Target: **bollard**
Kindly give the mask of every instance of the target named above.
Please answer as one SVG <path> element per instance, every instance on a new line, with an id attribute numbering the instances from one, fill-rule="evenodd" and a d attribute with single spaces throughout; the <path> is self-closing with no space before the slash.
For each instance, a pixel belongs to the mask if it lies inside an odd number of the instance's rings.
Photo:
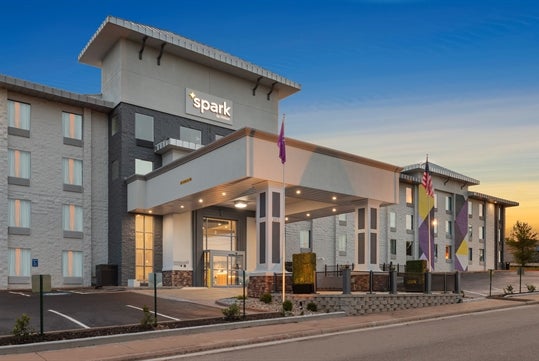
<path id="1" fill-rule="evenodd" d="M 460 277 L 460 273 L 461 272 L 457 271 L 455 273 L 455 283 L 454 281 L 455 286 L 454 293 L 457 294 L 461 294 Z"/>
<path id="2" fill-rule="evenodd" d="M 489 297 L 493 296 L 492 295 L 492 282 L 493 270 L 491 269 L 489 269 Z"/>
<path id="3" fill-rule="evenodd" d="M 44 333 L 44 324 L 43 305 L 43 275 L 39 275 L 39 279 L 40 297 L 40 335 L 43 335 Z"/>
<path id="4" fill-rule="evenodd" d="M 425 284 L 424 291 L 425 294 L 431 294 L 432 288 L 432 276 L 431 272 L 427 271 L 424 275 L 425 276 L 424 283 Z"/>
<path id="5" fill-rule="evenodd" d="M 373 281 L 374 283 L 373 271 L 371 271 L 373 270 L 369 271 L 369 293 L 372 294 L 373 292 Z"/>
<path id="6" fill-rule="evenodd" d="M 396 270 L 392 269 L 389 273 L 390 281 L 390 294 L 397 294 L 397 274 Z"/>
<path id="7" fill-rule="evenodd" d="M 351 292 L 351 271 L 349 267 L 345 266 L 342 270 L 343 282 L 343 294 L 350 294 Z"/>
<path id="8" fill-rule="evenodd" d="M 157 273 L 155 272 L 153 272 L 154 293 L 154 327 L 157 326 Z"/>
<path id="9" fill-rule="evenodd" d="M 245 321 L 246 315 L 246 293 L 245 276 L 245 269 L 242 270 L 243 286 L 243 318 Z"/>

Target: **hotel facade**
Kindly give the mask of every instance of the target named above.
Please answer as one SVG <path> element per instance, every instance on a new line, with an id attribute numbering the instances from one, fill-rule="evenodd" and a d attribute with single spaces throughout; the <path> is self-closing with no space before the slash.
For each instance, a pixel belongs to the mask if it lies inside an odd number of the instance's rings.
<path id="1" fill-rule="evenodd" d="M 504 258 L 505 209 L 518 203 L 468 190 L 480 182 L 431 163 L 435 194 L 426 219 L 420 182 L 425 165 L 397 166 L 286 137 L 287 162 L 283 165 L 278 156 L 279 101 L 301 90 L 297 83 L 227 53 L 163 30 L 108 16 L 80 54 L 79 62 L 101 68 L 101 95 L 76 94 L 0 74 L 0 169 L 4 170 L 0 185 L 0 206 L 7 211 L 0 214 L 0 289 L 31 288 L 31 275 L 50 274 L 53 287 L 86 287 L 100 282 L 102 272 L 115 275 L 111 283 L 128 286 L 146 282 L 151 273 L 162 273 L 164 286 L 240 286 L 240 270 L 247 270 L 251 284 L 266 284 L 293 253 L 312 251 L 316 253 L 318 270 L 326 265 L 353 264 L 355 270 L 379 270 L 382 263 L 404 264 L 408 259 L 429 258 L 435 271 L 501 268 Z"/>

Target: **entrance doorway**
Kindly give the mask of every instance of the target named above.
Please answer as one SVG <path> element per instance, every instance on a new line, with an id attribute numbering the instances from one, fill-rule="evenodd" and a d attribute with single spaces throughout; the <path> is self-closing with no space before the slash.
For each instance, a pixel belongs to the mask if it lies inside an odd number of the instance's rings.
<path id="1" fill-rule="evenodd" d="M 204 253 L 204 284 L 208 287 L 238 287 L 243 285 L 243 272 L 245 261 L 245 257 L 244 252 L 239 251 L 229 252 L 231 251 L 207 250 Z"/>
<path id="2" fill-rule="evenodd" d="M 245 252 L 237 251 L 237 221 L 210 217 L 203 217 L 203 250 L 204 272 L 204 284 L 208 287 L 233 287 L 242 285 L 242 271 L 245 266 Z"/>

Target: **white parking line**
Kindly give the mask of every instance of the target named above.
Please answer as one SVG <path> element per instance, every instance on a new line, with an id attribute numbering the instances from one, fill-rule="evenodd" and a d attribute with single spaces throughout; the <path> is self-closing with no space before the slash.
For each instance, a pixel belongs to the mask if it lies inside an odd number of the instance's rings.
<path id="1" fill-rule="evenodd" d="M 176 321 L 180 321 L 181 319 L 170 316 L 165 315 L 160 313 L 157 313 L 157 315 L 162 317 L 170 319 Z M 129 307 L 135 309 L 140 310 L 142 311 L 143 309 L 139 307 L 131 305 L 126 305 L 126 307 Z M 153 314 L 154 312 L 152 311 L 151 313 Z"/>
<path id="2" fill-rule="evenodd" d="M 86 329 L 89 329 L 90 327 L 75 319 L 71 317 L 54 310 L 50 310 L 50 308 L 48 311 L 56 314 L 67 319 L 72 322 Z"/>
<path id="3" fill-rule="evenodd" d="M 9 293 L 17 295 L 25 296 L 26 297 L 31 297 L 29 296 L 31 295 L 20 292 L 14 292 L 10 291 Z"/>

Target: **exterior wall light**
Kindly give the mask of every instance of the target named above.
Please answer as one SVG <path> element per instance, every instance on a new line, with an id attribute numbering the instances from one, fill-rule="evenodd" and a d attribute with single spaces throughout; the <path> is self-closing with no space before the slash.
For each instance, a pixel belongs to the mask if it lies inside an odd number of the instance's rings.
<path id="1" fill-rule="evenodd" d="M 238 200 L 234 202 L 234 207 L 239 209 L 243 209 L 247 207 L 247 203 L 241 200 Z"/>

